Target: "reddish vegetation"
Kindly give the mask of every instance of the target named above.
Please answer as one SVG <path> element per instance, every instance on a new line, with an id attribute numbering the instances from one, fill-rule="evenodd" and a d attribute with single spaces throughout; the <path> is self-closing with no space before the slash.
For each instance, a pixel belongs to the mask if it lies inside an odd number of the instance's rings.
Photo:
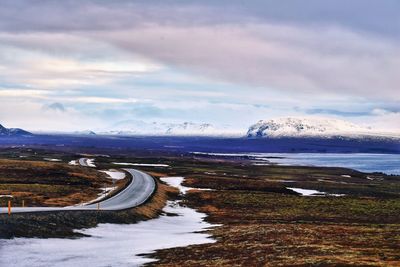
<path id="1" fill-rule="evenodd" d="M 191 190 L 185 198 L 184 203 L 209 215 L 207 221 L 224 225 L 208 231 L 217 241 L 216 243 L 169 249 L 157 251 L 153 256 L 160 260 L 156 263 L 148 265 L 165 266 L 400 266 L 400 206 L 399 187 L 400 181 L 397 177 L 381 176 L 379 180 L 372 181 L 364 178 L 364 174 L 352 172 L 353 178 L 347 178 L 344 184 L 341 174 L 353 171 L 342 169 L 279 167 L 271 167 L 267 166 L 249 170 L 250 177 L 234 176 L 247 168 L 227 164 L 209 165 L 206 171 L 203 162 L 195 166 L 203 171 L 191 174 L 187 172 L 186 186 L 217 189 L 213 191 Z M 323 191 L 346 192 L 346 197 L 303 197 L 286 190 L 285 179 L 301 188 L 319 188 Z"/>
<path id="2" fill-rule="evenodd" d="M 111 183 L 105 174 L 93 169 L 77 166 L 72 166 L 62 163 L 45 162 L 37 161 L 7 160 L 2 159 L 0 162 L 0 195 L 13 195 L 12 201 L 14 206 L 21 206 L 23 200 L 27 206 L 61 206 L 72 205 L 91 200 L 97 198 L 99 192 L 101 192 L 100 188 Z M 5 198 L 0 198 L 0 205 L 4 206 L 8 200 Z"/>

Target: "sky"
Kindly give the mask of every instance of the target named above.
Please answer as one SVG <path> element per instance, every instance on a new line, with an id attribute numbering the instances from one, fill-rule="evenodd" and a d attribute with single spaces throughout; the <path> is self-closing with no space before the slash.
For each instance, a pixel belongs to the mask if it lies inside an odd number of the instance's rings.
<path id="1" fill-rule="evenodd" d="M 343 119 L 362 125 L 390 131 L 400 132 L 400 1 L 394 0 L 255 0 L 251 1 L 227 0 L 180 1 L 176 0 L 145 1 L 65 0 L 61 1 L 41 0 L 2 0 L 0 7 L 0 123 L 8 127 L 19 127 L 36 131 L 68 131 L 112 129 L 113 125 L 121 121 L 210 123 L 216 126 L 244 129 L 257 121 L 290 116 L 319 116 Z"/>

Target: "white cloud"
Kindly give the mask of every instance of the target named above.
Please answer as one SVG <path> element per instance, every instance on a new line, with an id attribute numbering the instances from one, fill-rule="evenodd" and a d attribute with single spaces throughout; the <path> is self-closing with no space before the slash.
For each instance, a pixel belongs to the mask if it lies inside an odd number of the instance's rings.
<path id="1" fill-rule="evenodd" d="M 7 99 L 7 101 L 2 101 L 0 108 L 0 122 L 7 127 L 18 127 L 33 131 L 43 130 L 52 131 L 86 130 L 90 126 L 102 125 L 101 120 L 98 119 L 86 114 L 70 108 L 63 112 L 54 112 L 54 110 L 44 109 L 42 104 L 22 99 Z"/>
<path id="2" fill-rule="evenodd" d="M 85 52 L 86 48 L 81 51 L 75 51 L 70 54 L 65 54 L 61 51 L 56 49 L 57 53 L 42 51 L 35 49 L 35 44 L 30 49 L 26 43 L 22 48 L 0 45 L 0 83 L 7 83 L 23 85 L 27 87 L 34 87 L 42 90 L 49 89 L 61 89 L 63 90 L 81 86 L 96 86 L 110 84 L 116 81 L 130 77 L 138 76 L 160 70 L 161 66 L 145 60 L 139 59 L 129 58 L 123 59 L 120 53 L 103 55 L 109 51 L 97 51 L 97 54 L 91 52 L 91 56 L 87 55 L 83 57 L 79 54 Z M 42 41 L 51 40 L 51 35 L 45 35 Z M 92 41 L 91 45 L 96 47 L 96 42 Z M 29 38 L 24 41 L 28 42 Z"/>
<path id="3" fill-rule="evenodd" d="M 399 88 L 400 50 L 397 39 L 381 35 L 370 35 L 370 31 L 359 31 L 357 27 L 347 27 L 349 23 L 295 23 L 291 20 L 262 19 L 220 6 L 214 9 L 199 4 L 184 6 L 180 4 L 168 5 L 144 5 L 119 2 L 107 4 L 94 1 L 83 1 L 78 5 L 65 2 L 54 5 L 45 1 L 29 8 L 22 8 L 27 4 L 22 1 L 12 1 L 0 9 L 0 89 L 0 109 L 3 113 L 1 119 L 10 121 L 6 116 L 14 117 L 26 126 L 22 118 L 30 114 L 16 100 L 32 108 L 32 121 L 45 128 L 57 126 L 76 128 L 73 120 L 81 121 L 84 116 L 96 116 L 87 121 L 93 124 L 105 120 L 104 114 L 132 116 L 129 112 L 130 104 L 151 103 L 152 107 L 141 112 L 173 120 L 186 119 L 191 116 L 194 120 L 228 122 L 238 121 L 242 124 L 249 124 L 263 118 L 296 114 L 316 106 L 322 109 L 353 111 L 360 107 L 386 106 L 400 101 Z M 398 114 L 377 108 L 372 114 L 358 119 L 379 124 L 383 127 L 390 127 L 398 123 Z M 66 103 L 67 111 L 60 120 L 37 108 L 52 102 Z M 22 15 L 14 20 L 7 19 L 8 13 Z M 14 115 L 8 107 L 11 100 L 15 104 Z M 97 109 L 98 113 L 85 114 L 89 109 Z M 318 16 L 318 22 L 325 19 Z M 48 15 L 44 17 L 38 10 Z"/>
<path id="4" fill-rule="evenodd" d="M 394 99 L 400 100 L 400 96 L 397 91 L 400 78 L 396 71 L 400 68 L 400 50 L 397 44 L 387 40 L 379 39 L 338 28 L 305 28 L 283 25 L 248 24 L 244 25 L 198 26 L 185 27 L 156 25 L 124 31 L 105 32 L 94 34 L 95 37 L 109 42 L 123 49 L 144 55 L 155 60 L 187 69 L 199 74 L 231 82 L 290 92 L 309 92 L 345 94 L 364 96 L 373 98 Z"/>
<path id="5" fill-rule="evenodd" d="M 376 108 L 372 110 L 371 114 L 374 115 L 380 116 L 391 115 L 395 114 L 395 112 L 391 112 L 391 111 L 380 108 Z"/>
<path id="6" fill-rule="evenodd" d="M 369 117 L 367 122 L 363 122 L 366 124 L 380 130 L 389 132 L 400 133 L 400 112 L 388 112 L 386 113 L 382 113 L 376 116 Z"/>
<path id="7" fill-rule="evenodd" d="M 44 90 L 24 89 L 1 89 L 0 87 L 0 97 L 20 97 L 39 98 L 44 98 L 48 93 L 48 91 Z"/>
<path id="8" fill-rule="evenodd" d="M 120 98 L 100 97 L 93 97 L 88 96 L 84 97 L 76 97 L 68 99 L 64 99 L 64 100 L 76 102 L 88 103 L 107 104 L 113 104 L 130 103 L 134 103 L 138 102 L 138 100 L 133 98 L 122 99 Z"/>

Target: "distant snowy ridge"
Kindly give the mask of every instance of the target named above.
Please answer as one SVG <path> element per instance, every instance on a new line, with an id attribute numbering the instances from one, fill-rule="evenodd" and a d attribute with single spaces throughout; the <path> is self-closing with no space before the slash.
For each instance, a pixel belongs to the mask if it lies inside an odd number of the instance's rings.
<path id="1" fill-rule="evenodd" d="M 124 121 L 115 124 L 110 127 L 111 131 L 104 130 L 96 131 L 98 134 L 109 135 L 128 135 L 126 136 L 135 135 L 158 136 L 244 136 L 246 131 L 241 131 L 233 130 L 227 126 L 217 128 L 211 124 L 207 123 L 195 123 L 191 122 L 175 123 L 152 122 L 134 121 Z"/>
<path id="2" fill-rule="evenodd" d="M 318 137 L 322 138 L 337 137 L 351 137 L 355 138 L 364 137 L 386 137 L 399 138 L 400 134 L 382 132 L 376 131 L 370 128 L 360 126 L 350 122 L 342 120 L 330 118 L 312 117 L 306 117 L 302 118 L 298 117 L 285 117 L 287 118 L 282 118 L 267 120 L 261 120 L 249 128 L 247 134 L 248 137 Z"/>
<path id="3" fill-rule="evenodd" d="M 21 129 L 19 128 L 6 128 L 0 124 L 0 136 L 29 136 L 33 134 L 29 132 Z"/>
<path id="4" fill-rule="evenodd" d="M 100 135 L 115 136 L 174 136 L 225 137 L 240 138 L 244 137 L 253 138 L 262 138 L 266 137 L 275 138 L 285 137 L 302 138 L 332 138 L 336 137 L 361 138 L 381 138 L 400 139 L 400 132 L 387 132 L 378 130 L 371 127 L 363 127 L 348 121 L 337 119 L 322 117 L 285 117 L 283 118 L 265 120 L 261 120 L 248 128 L 241 129 L 236 125 L 222 125 L 216 126 L 209 123 L 201 123 L 187 122 L 179 123 L 157 122 L 150 122 L 139 120 L 128 120 L 115 123 L 107 127 L 92 130 L 69 132 L 52 132 L 55 134 L 67 134 L 74 135 L 91 136 L 95 137 Z M 0 125 L 0 136 L 10 134 L 6 131 L 24 131 L 20 129 L 6 129 Z"/>
<path id="5" fill-rule="evenodd" d="M 77 135 L 95 135 L 97 134 L 93 131 L 89 130 L 85 130 L 81 131 L 75 131 L 70 134 Z"/>

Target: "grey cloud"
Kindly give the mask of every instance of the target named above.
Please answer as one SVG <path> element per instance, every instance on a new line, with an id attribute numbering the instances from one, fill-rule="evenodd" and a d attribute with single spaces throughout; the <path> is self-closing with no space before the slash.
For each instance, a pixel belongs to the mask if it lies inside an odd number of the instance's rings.
<path id="1" fill-rule="evenodd" d="M 66 110 L 63 104 L 55 102 L 56 103 L 49 104 L 44 106 L 43 108 L 49 110 L 63 112 L 67 111 Z"/>
<path id="2" fill-rule="evenodd" d="M 151 104 L 144 104 L 138 103 L 140 104 L 133 105 L 131 108 L 130 112 L 134 115 L 138 117 L 142 117 L 147 118 L 149 117 L 158 118 L 163 116 L 163 110 Z"/>
<path id="3" fill-rule="evenodd" d="M 211 27 L 147 27 L 139 30 L 114 32 L 97 36 L 131 52 L 143 54 L 154 59 L 218 79 L 275 89 L 292 91 L 341 93 L 359 95 L 367 97 L 398 98 L 398 85 L 400 81 L 397 71 L 400 67 L 400 51 L 393 43 L 357 34 L 340 29 L 328 29 L 318 28 L 311 30 L 305 30 L 301 28 L 276 25 L 261 25 L 255 24 L 242 27 L 229 26 Z"/>
<path id="4" fill-rule="evenodd" d="M 76 38 L 97 40 L 100 44 L 105 42 L 134 54 L 139 54 L 151 59 L 207 77 L 264 88 L 311 93 L 324 92 L 331 94 L 351 94 L 374 98 L 399 99 L 398 88 L 400 81 L 398 74 L 400 53 L 397 38 L 400 31 L 398 11 L 400 7 L 399 1 L 328 0 L 324 1 L 311 0 L 273 1 L 154 1 L 150 2 L 136 1 L 72 1 L 36 1 L 34 6 L 31 1 L 12 0 L 3 2 L 0 11 L 0 30 L 13 34 L 18 32 L 25 36 L 27 32 L 62 34 L 66 32 Z M 29 38 L 24 40 L 23 47 L 30 47 Z M 57 51 L 57 41 L 52 41 L 51 48 Z M 19 41 L 7 38 L 9 45 Z M 38 47 L 37 38 L 32 45 Z M 47 35 L 47 41 L 55 36 Z M 45 37 L 41 43 L 47 43 Z"/>
<path id="5" fill-rule="evenodd" d="M 50 31 L 71 31 L 104 30 L 129 28 L 151 24 L 169 25 L 178 24 L 189 26 L 210 24 L 256 22 L 267 23 L 272 22 L 280 24 L 327 25 L 333 24 L 357 30 L 376 34 L 400 37 L 400 20 L 398 13 L 400 2 L 396 0 L 374 0 L 370 1 L 360 0 L 279 0 L 254 0 L 250 1 L 234 0 L 207 0 L 203 1 L 189 0 L 185 1 L 173 0 L 138 1 L 127 1 L 115 0 L 111 1 L 99 0 L 38 0 L 33 2 L 28 0 L 3 0 L 0 9 L 0 29 L 4 31 Z"/>
<path id="6" fill-rule="evenodd" d="M 369 111 L 345 111 L 332 109 L 314 108 L 315 109 L 310 109 L 306 110 L 306 113 L 309 114 L 316 115 L 321 114 L 336 115 L 346 117 L 354 117 L 367 116 L 371 116 L 371 112 Z"/>

